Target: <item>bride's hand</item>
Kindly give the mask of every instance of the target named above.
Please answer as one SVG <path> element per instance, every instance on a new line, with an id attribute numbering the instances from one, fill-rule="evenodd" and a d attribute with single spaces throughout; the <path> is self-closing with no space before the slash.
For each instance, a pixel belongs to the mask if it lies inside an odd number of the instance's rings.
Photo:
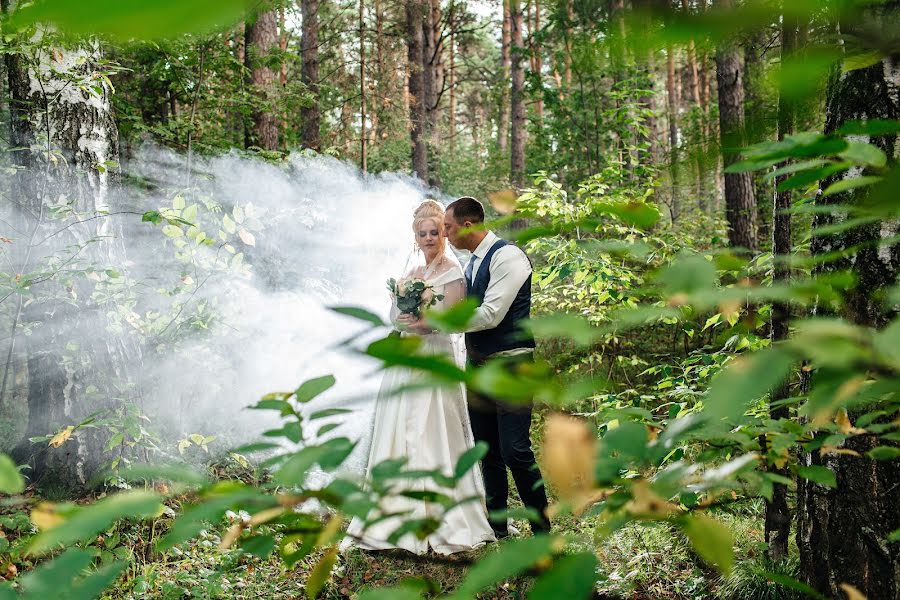
<path id="1" fill-rule="evenodd" d="M 397 317 L 397 325 L 403 330 L 409 331 L 420 334 L 428 334 L 434 331 L 424 318 L 407 314 L 403 314 Z"/>

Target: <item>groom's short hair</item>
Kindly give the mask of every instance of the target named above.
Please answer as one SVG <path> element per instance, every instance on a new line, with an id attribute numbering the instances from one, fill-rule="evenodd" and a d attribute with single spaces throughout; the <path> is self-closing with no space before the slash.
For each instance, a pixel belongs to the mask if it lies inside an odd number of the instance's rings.
<path id="1" fill-rule="evenodd" d="M 450 203 L 445 210 L 452 210 L 454 219 L 459 223 L 469 221 L 472 223 L 484 223 L 485 214 L 483 205 L 473 197 L 463 196 Z"/>

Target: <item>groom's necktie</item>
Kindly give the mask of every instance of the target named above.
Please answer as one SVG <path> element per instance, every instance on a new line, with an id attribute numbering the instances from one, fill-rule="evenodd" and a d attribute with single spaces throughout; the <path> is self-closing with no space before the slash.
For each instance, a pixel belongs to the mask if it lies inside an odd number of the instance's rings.
<path id="1" fill-rule="evenodd" d="M 476 257 L 473 253 L 467 264 L 465 271 L 465 276 L 467 287 L 471 290 L 473 283 L 473 270 Z"/>

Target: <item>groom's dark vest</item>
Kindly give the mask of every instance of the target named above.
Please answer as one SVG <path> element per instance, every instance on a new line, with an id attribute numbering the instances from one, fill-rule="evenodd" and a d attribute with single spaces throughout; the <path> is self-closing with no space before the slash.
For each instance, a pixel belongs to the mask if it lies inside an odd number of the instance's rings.
<path id="1" fill-rule="evenodd" d="M 529 318 L 531 305 L 531 273 L 518 291 L 507 313 L 502 320 L 495 328 L 465 334 L 466 346 L 470 361 L 477 364 L 483 362 L 485 358 L 492 354 L 503 351 L 522 348 L 535 348 L 534 338 L 522 326 L 523 322 Z M 467 277 L 467 292 L 469 296 L 477 298 L 480 305 L 484 300 L 485 294 L 490 282 L 490 273 L 489 268 L 494 254 L 501 248 L 509 244 L 506 240 L 498 239 L 490 248 L 482 260 L 474 277 L 474 284 Z"/>

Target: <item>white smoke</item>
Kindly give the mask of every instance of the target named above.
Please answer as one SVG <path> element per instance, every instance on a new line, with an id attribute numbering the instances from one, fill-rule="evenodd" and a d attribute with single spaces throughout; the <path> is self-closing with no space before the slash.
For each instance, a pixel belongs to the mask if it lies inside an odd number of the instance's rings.
<path id="1" fill-rule="evenodd" d="M 146 333 L 151 341 L 132 371 L 138 374 L 141 409 L 170 440 L 192 433 L 218 436 L 220 448 L 258 439 L 261 431 L 275 423 L 270 413 L 244 409 L 270 391 L 291 391 L 306 379 L 332 373 L 338 384 L 312 403 L 314 408 L 345 407 L 355 410 L 333 434 L 362 440 L 348 467 L 363 470 L 379 378 L 376 362 L 337 344 L 367 327 L 359 321 L 330 311 L 329 305 L 355 305 L 387 318 L 389 303 L 385 280 L 400 273 L 413 247 L 412 210 L 427 194 L 421 182 L 400 174 L 363 175 L 355 166 L 328 157 L 293 155 L 286 163 L 275 165 L 236 153 L 205 159 L 192 159 L 192 176 L 187 181 L 185 156 L 147 145 L 122 167 L 125 174 L 143 184 L 110 191 L 111 211 L 124 207 L 136 214 L 108 218 L 122 220 L 126 278 L 140 291 L 132 312 L 139 319 L 164 311 L 175 315 L 165 330 Z M 178 261 L 173 239 L 166 239 L 160 226 L 140 222 L 140 213 L 171 206 L 176 195 L 187 206 L 197 203 L 209 237 L 218 235 L 212 223 L 240 206 L 250 236 L 228 236 L 232 252 L 243 252 L 249 270 L 193 274 L 192 261 Z M 219 239 L 212 246 L 193 250 L 192 260 L 207 264 L 225 255 Z M 86 335 L 109 324 L 83 322 L 77 328 Z M 192 284 L 174 296 L 167 292 L 180 280 Z M 209 320 L 184 318 L 198 312 Z M 120 335 L 135 335 L 126 326 Z"/>

